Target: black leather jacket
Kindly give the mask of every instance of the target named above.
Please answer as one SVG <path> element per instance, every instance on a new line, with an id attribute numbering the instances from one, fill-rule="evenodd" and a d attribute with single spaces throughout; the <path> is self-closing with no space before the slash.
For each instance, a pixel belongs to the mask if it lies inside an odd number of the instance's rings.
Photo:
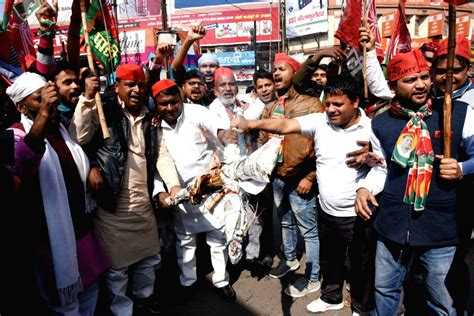
<path id="1" fill-rule="evenodd" d="M 85 146 L 85 150 L 95 163 L 100 167 L 105 183 L 105 188 L 95 197 L 99 206 L 110 211 L 115 211 L 118 195 L 122 187 L 123 177 L 127 160 L 129 127 L 128 119 L 123 113 L 121 107 L 118 103 L 115 96 L 104 98 L 104 112 L 110 134 L 110 138 L 104 140 L 100 128 L 96 133 L 93 139 L 89 144 Z M 149 112 L 145 117 L 142 125 L 144 129 L 147 165 L 147 175 L 150 200 L 152 200 L 153 182 L 157 157 L 157 129 L 151 123 L 152 116 Z"/>

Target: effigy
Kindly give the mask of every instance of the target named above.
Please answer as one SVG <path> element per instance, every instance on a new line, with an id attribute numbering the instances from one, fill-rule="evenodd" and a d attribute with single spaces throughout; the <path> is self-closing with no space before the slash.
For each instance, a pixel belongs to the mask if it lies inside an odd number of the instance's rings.
<path id="1" fill-rule="evenodd" d="M 206 210 L 212 213 L 219 210 L 224 212 L 224 216 L 226 239 L 231 264 L 238 264 L 243 254 L 242 244 L 250 225 L 258 218 L 247 198 L 248 193 L 256 195 L 261 192 L 270 181 L 271 173 L 276 165 L 281 141 L 281 138 L 273 138 L 253 153 L 247 156 L 226 160 L 222 163 L 217 165 L 208 173 L 196 177 L 187 187 L 182 189 L 175 195 L 174 200 L 168 197 L 166 201 L 169 205 L 176 205 L 182 203 L 190 203 L 194 205 L 203 203 Z"/>

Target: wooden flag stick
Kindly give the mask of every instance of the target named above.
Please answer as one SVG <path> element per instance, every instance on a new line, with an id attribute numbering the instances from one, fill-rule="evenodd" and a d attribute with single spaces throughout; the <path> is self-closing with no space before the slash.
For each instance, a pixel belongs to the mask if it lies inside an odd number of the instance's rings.
<path id="1" fill-rule="evenodd" d="M 90 40 L 88 31 L 88 27 L 86 15 L 86 9 L 85 0 L 80 0 L 81 19 L 82 19 L 83 32 L 86 48 L 88 63 L 90 69 L 95 76 L 97 73 L 94 65 L 92 51 L 90 45 Z M 102 100 L 99 92 L 96 92 L 95 98 L 99 119 L 100 124 L 104 139 L 110 138 L 110 134 L 108 128 L 104 113 Z"/>
<path id="2" fill-rule="evenodd" d="M 443 108 L 443 122 L 444 126 L 443 131 L 444 148 L 443 152 L 445 158 L 451 158 L 451 127 L 452 91 L 452 86 L 453 72 L 455 49 L 456 45 L 455 30 L 456 10 L 454 5 L 449 4 L 449 12 L 448 23 L 449 27 L 448 40 L 448 49 L 447 66 L 445 86 L 445 92 Z"/>
<path id="3" fill-rule="evenodd" d="M 364 97 L 366 101 L 368 98 L 368 90 L 367 69 L 367 50 L 365 44 L 363 47 L 363 71 L 364 91 Z M 367 0 L 363 0 L 363 27 L 367 28 L 367 19 L 368 21 L 367 12 Z"/>

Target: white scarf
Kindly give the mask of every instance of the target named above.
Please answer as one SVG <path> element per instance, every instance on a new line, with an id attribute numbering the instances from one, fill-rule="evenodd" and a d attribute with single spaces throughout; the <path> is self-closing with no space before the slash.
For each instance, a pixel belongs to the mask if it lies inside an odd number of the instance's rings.
<path id="1" fill-rule="evenodd" d="M 76 248 L 76 241 L 66 187 L 59 159 L 56 153 L 46 139 L 46 149 L 39 166 L 39 178 L 44 210 L 47 223 L 52 256 L 57 289 L 59 294 L 60 304 L 64 306 L 73 302 L 78 297 L 78 293 L 82 290 L 82 286 L 78 268 Z M 87 157 L 80 146 L 73 142 L 64 126 L 60 124 L 59 130 L 76 164 L 81 179 L 84 185 L 86 212 L 90 212 L 95 206 L 95 202 L 90 197 L 86 189 L 86 182 L 89 171 L 89 162 Z M 21 122 L 27 134 L 30 130 L 33 122 L 22 114 Z"/>

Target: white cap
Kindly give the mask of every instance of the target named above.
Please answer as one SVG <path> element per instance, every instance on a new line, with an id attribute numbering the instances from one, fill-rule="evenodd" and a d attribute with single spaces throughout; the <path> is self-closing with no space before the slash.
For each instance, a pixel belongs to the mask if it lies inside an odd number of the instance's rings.
<path id="1" fill-rule="evenodd" d="M 7 88 L 6 92 L 7 94 L 15 104 L 22 101 L 31 94 L 38 90 L 46 85 L 46 79 L 38 74 L 29 72 L 25 72 L 17 78 L 11 86 Z"/>

